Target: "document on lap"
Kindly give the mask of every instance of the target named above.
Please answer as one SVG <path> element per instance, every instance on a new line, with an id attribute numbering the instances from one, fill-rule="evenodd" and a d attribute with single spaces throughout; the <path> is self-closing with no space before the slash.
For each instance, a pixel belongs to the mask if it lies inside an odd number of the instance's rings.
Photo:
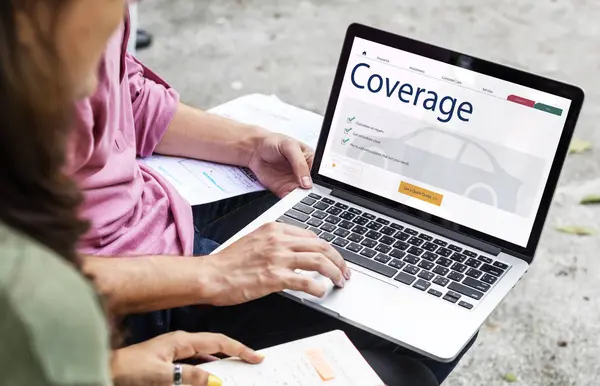
<path id="1" fill-rule="evenodd" d="M 152 169 L 162 177 L 171 183 L 184 198 L 192 205 L 200 205 L 248 193 L 265 190 L 250 170 L 243 168 L 190 159 L 156 155 L 139 161 Z M 238 98 L 209 110 L 209 112 L 247 124 L 257 125 L 269 130 L 287 135 L 305 143 L 314 149 L 317 144 L 323 118 L 319 115 L 282 102 L 277 97 L 258 94 L 252 94 Z"/>
<path id="2" fill-rule="evenodd" d="M 344 333 L 338 330 L 259 351 L 265 356 L 264 361 L 256 366 L 244 363 L 238 359 L 228 359 L 204 364 L 199 367 L 221 378 L 224 385 L 233 386 L 316 386 L 320 385 L 331 386 L 384 386 L 381 380 Z"/>

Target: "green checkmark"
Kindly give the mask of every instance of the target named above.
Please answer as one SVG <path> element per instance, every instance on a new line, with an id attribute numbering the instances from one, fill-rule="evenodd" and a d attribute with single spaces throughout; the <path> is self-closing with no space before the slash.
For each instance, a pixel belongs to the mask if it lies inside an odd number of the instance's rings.
<path id="1" fill-rule="evenodd" d="M 343 145 L 347 144 L 350 140 L 349 138 L 344 138 L 346 139 L 342 139 L 342 141 L 341 141 Z"/>
<path id="2" fill-rule="evenodd" d="M 348 117 L 347 119 L 349 123 L 352 123 L 355 118 L 356 117 Z"/>
<path id="3" fill-rule="evenodd" d="M 350 133 L 352 130 L 352 128 L 345 128 L 344 131 L 346 134 Z"/>

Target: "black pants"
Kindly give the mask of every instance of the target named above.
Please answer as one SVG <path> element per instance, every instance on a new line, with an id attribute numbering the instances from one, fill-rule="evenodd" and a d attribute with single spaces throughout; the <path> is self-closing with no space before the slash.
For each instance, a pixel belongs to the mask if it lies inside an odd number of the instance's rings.
<path id="1" fill-rule="evenodd" d="M 125 324 L 129 332 L 129 343 L 144 341 L 162 333 L 175 330 L 217 332 L 225 334 L 255 349 L 259 349 L 338 329 L 346 333 L 374 369 L 388 386 L 414 385 L 419 386 L 438 385 L 446 378 L 472 344 L 474 339 L 455 362 L 440 363 L 405 349 L 385 340 L 276 294 L 244 304 L 230 307 L 193 306 L 128 317 Z M 270 194 L 255 193 L 193 208 L 196 234 L 194 251 L 196 255 L 208 254 L 276 202 L 276 198 Z"/>

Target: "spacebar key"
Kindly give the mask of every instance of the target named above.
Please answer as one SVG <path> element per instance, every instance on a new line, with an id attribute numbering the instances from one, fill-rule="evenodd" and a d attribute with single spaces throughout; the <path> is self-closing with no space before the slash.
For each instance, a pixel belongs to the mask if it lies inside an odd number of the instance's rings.
<path id="1" fill-rule="evenodd" d="M 331 245 L 342 255 L 342 257 L 346 260 L 355 264 L 391 278 L 398 272 L 397 270 L 388 266 L 379 263 L 339 247 L 335 245 Z"/>

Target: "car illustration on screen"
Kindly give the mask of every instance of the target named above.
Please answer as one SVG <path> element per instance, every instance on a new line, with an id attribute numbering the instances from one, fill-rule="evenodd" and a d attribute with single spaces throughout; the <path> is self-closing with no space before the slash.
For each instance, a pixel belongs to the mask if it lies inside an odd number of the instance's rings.
<path id="1" fill-rule="evenodd" d="M 490 152 L 473 140 L 451 132 L 428 127 L 418 130 L 397 138 L 373 137 L 370 141 L 367 137 L 355 136 L 352 141 L 352 146 L 346 147 L 345 154 L 349 157 L 435 187 L 464 196 L 479 202 L 511 212 L 516 212 L 519 190 L 524 183 L 505 171 Z"/>

